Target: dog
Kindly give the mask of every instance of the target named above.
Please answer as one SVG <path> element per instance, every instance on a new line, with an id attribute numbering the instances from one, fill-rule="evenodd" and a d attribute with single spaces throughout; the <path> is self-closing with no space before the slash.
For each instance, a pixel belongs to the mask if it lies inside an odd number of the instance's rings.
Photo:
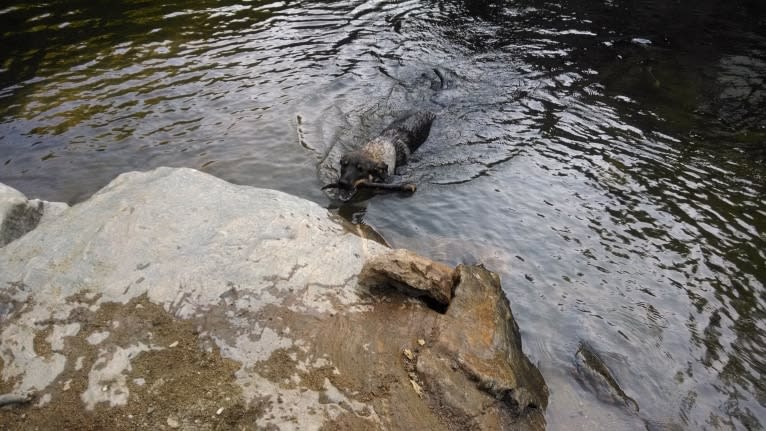
<path id="1" fill-rule="evenodd" d="M 416 185 L 411 183 L 393 184 L 387 183 L 388 179 L 395 173 L 397 168 L 407 163 L 411 154 L 427 140 L 435 115 L 430 112 L 419 111 L 393 121 L 379 136 L 367 142 L 361 147 L 342 156 L 340 162 L 340 175 L 338 181 L 324 186 L 322 190 L 333 188 L 339 189 L 338 198 L 345 202 L 351 200 L 356 194 L 359 188 L 408 192 L 412 193 L 416 191 Z"/>

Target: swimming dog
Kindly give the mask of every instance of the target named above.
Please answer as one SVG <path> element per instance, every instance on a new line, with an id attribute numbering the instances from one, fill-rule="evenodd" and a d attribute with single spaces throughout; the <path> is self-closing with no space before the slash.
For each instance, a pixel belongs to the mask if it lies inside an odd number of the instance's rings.
<path id="1" fill-rule="evenodd" d="M 405 165 L 410 156 L 428 137 L 435 115 L 430 112 L 417 112 L 393 121 L 380 135 L 367 142 L 360 148 L 343 155 L 340 161 L 340 176 L 338 181 L 324 186 L 322 190 L 333 188 L 339 189 L 338 198 L 343 201 L 348 201 L 353 198 L 359 188 L 411 192 L 415 192 L 417 186 L 411 183 L 391 184 L 386 182 L 396 171 L 397 167 Z"/>

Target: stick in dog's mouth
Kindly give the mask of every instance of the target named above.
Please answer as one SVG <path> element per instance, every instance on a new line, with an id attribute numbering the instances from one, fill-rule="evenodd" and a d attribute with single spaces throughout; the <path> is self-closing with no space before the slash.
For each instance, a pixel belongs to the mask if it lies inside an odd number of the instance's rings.
<path id="1" fill-rule="evenodd" d="M 344 188 L 341 184 L 337 182 L 333 182 L 326 185 L 321 188 L 321 190 L 323 190 L 335 188 Z M 368 180 L 366 179 L 360 179 L 353 183 L 353 187 L 352 190 L 355 190 L 361 186 L 368 184 Z M 375 183 L 370 183 L 373 184 L 377 184 Z"/>
<path id="2" fill-rule="evenodd" d="M 350 190 L 355 190 L 359 188 L 364 188 L 388 190 L 411 192 L 416 192 L 417 187 L 414 183 L 394 184 L 371 182 L 366 179 L 360 179 L 353 184 L 353 188 Z M 333 182 L 322 187 L 321 190 L 333 189 L 334 188 L 339 189 L 343 187 L 337 182 Z"/>

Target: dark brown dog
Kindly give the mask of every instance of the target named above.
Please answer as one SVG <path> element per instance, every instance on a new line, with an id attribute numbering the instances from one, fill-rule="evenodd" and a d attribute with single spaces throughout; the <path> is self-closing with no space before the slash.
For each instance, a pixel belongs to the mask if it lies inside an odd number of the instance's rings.
<path id="1" fill-rule="evenodd" d="M 406 163 L 410 156 L 428 137 L 435 115 L 429 112 L 417 112 L 399 119 L 390 124 L 380 135 L 366 143 L 358 149 L 343 155 L 340 162 L 340 176 L 337 182 L 326 185 L 321 189 L 335 188 L 339 189 L 338 198 L 343 201 L 347 201 L 353 198 L 359 188 L 412 192 L 416 191 L 416 185 L 408 183 L 398 184 L 391 184 L 386 182 L 394 173 L 396 168 Z"/>

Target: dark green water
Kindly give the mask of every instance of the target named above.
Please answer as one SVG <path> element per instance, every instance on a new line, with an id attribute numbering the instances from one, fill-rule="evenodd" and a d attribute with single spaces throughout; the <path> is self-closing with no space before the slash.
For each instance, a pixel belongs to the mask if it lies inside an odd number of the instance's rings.
<path id="1" fill-rule="evenodd" d="M 600 2 L 465 1 L 243 2 L 58 1 L 0 6 L 0 180 L 35 198 L 78 202 L 124 171 L 187 165 L 236 183 L 278 189 L 310 199 L 377 229 L 393 246 L 409 248 L 449 262 L 482 262 L 499 273 L 523 333 L 525 350 L 542 370 L 552 391 L 547 417 L 549 429 L 763 429 L 766 423 L 766 4 L 757 1 L 608 1 Z M 318 188 L 331 178 L 334 155 L 376 134 L 395 116 L 410 109 L 430 109 L 438 114 L 431 136 L 401 175 L 420 184 L 414 197 L 382 196 L 352 207 L 337 208 Z M 638 414 L 597 396 L 576 379 L 575 355 L 581 342 L 594 347 L 625 393 L 639 405 Z"/>

